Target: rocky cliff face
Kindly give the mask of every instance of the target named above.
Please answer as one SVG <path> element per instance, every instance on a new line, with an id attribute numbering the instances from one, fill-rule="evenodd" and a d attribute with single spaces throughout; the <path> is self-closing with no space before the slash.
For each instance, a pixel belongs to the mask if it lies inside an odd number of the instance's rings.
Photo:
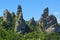
<path id="1" fill-rule="evenodd" d="M 17 10 L 16 17 L 19 18 L 19 14 L 22 13 L 22 9 L 20 5 L 18 5 Z"/>
<path id="2" fill-rule="evenodd" d="M 9 22 L 7 21 L 11 22 L 12 21 L 10 12 L 6 9 L 3 14 L 4 14 L 3 19 L 3 21 Z"/>
<path id="3" fill-rule="evenodd" d="M 25 21 L 22 16 L 22 14 L 20 14 L 18 19 L 20 19 L 16 21 L 15 30 L 15 32 L 19 33 L 23 33 L 22 34 L 25 32 L 25 28 L 26 26 Z"/>
<path id="4" fill-rule="evenodd" d="M 20 8 L 22 7 L 18 6 L 18 10 L 20 11 L 17 11 L 18 19 L 16 22 L 15 28 L 15 32 L 22 34 L 23 34 L 28 31 L 28 26 L 26 24 L 24 18 L 23 20 L 23 15 L 21 9 Z"/>
<path id="5" fill-rule="evenodd" d="M 3 28 L 7 29 L 7 30 L 11 28 L 12 17 L 9 11 L 6 9 L 3 14 L 4 14 L 3 19 L 3 20 L 2 24 Z"/>
<path id="6" fill-rule="evenodd" d="M 43 29 L 43 31 L 49 32 L 60 32 L 59 30 L 60 28 L 57 24 L 58 24 L 57 21 L 56 17 L 53 15 L 48 15 L 49 10 L 47 9 L 49 8 L 46 8 L 43 13 L 39 21 L 39 25 L 41 25 Z M 57 31 L 57 30 L 58 30 L 59 31 Z"/>

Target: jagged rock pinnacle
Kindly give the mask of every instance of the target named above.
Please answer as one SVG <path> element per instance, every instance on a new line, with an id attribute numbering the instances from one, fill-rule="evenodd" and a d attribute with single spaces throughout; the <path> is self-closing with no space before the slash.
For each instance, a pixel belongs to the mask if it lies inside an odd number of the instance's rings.
<path id="1" fill-rule="evenodd" d="M 27 28 L 25 21 L 23 18 L 22 9 L 20 5 L 18 5 L 17 12 L 17 17 L 18 21 L 17 19 L 14 31 L 18 33 L 23 34 L 26 32 Z"/>
<path id="2" fill-rule="evenodd" d="M 11 15 L 9 11 L 6 9 L 3 14 L 4 14 L 3 19 L 3 21 L 10 21 L 11 23 L 12 18 L 11 20 Z"/>
<path id="3" fill-rule="evenodd" d="M 19 14 L 22 13 L 22 9 L 20 5 L 18 5 L 17 10 L 17 16 L 16 14 L 17 18 L 19 18 Z"/>
<path id="4" fill-rule="evenodd" d="M 45 9 L 40 20 L 39 21 L 39 25 L 41 25 L 43 29 L 43 31 L 48 32 L 60 32 L 59 29 L 60 27 L 56 24 L 58 24 L 57 21 L 56 17 L 53 15 L 48 15 L 48 8 L 45 8 Z M 57 28 L 57 26 L 58 26 L 58 27 Z"/>
<path id="5" fill-rule="evenodd" d="M 47 8 L 49 7 L 45 8 L 43 13 L 42 16 L 43 17 L 47 17 L 48 15 L 49 9 Z"/>

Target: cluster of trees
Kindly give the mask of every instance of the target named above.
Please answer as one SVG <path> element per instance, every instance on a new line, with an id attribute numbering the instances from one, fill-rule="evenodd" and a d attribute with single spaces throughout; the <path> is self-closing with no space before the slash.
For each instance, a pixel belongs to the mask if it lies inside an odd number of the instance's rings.
<path id="1" fill-rule="evenodd" d="M 1 28 L 0 29 L 0 40 L 60 40 L 60 35 L 59 35 L 55 33 L 48 33 L 50 34 L 43 32 L 39 33 L 41 32 L 35 32 L 37 31 L 26 34 L 26 32 L 24 35 L 20 34 L 17 34 L 11 31 L 6 31 L 5 29 Z"/>
<path id="2" fill-rule="evenodd" d="M 26 23 L 31 29 L 32 31 L 33 29 L 33 32 L 27 33 L 23 34 L 25 35 L 20 34 L 16 34 L 14 31 L 15 20 L 14 18 L 11 24 L 13 25 L 11 25 L 11 29 L 7 30 L 3 28 L 1 24 L 2 24 L 3 21 L 1 20 L 3 20 L 1 16 L 0 18 L 0 40 L 60 40 L 60 34 L 55 33 L 51 33 L 41 32 L 37 31 L 39 30 L 37 29 L 41 27 L 37 24 L 36 23 L 36 27 L 33 27 L 29 26 L 28 21 Z M 8 21 L 6 24 L 7 27 L 8 23 Z M 38 26 L 38 27 L 37 28 L 37 26 Z"/>

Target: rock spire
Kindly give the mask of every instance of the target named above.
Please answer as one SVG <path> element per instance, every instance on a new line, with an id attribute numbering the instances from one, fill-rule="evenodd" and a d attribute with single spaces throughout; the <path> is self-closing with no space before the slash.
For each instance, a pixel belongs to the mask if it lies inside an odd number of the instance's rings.
<path id="1" fill-rule="evenodd" d="M 60 26 L 59 28 L 56 17 L 53 15 L 48 15 L 48 10 L 50 9 L 46 8 L 45 9 L 39 21 L 39 25 L 41 25 L 43 29 L 43 31 L 48 32 L 60 32 L 59 30 Z"/>
<path id="2" fill-rule="evenodd" d="M 9 22 L 7 21 L 11 22 L 12 21 L 10 12 L 6 9 L 3 14 L 4 14 L 3 19 L 3 21 L 6 21 Z"/>

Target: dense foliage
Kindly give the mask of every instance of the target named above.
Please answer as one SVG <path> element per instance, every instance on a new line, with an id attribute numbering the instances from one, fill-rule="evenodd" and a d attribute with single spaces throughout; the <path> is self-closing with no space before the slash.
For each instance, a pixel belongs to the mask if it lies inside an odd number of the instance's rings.
<path id="1" fill-rule="evenodd" d="M 11 25 L 12 23 L 11 27 L 12 28 L 8 30 L 3 28 L 1 24 L 2 24 L 2 17 L 0 17 L 0 40 L 60 40 L 60 34 L 54 33 L 50 33 L 40 32 L 39 33 L 38 28 L 42 28 L 37 24 L 36 23 L 35 27 L 33 27 L 29 26 L 28 21 L 26 21 L 26 23 L 31 29 L 32 31 L 33 29 L 33 32 L 27 33 L 23 34 L 25 35 L 20 34 L 16 34 L 14 31 L 15 20 L 13 18 Z M 6 27 L 8 25 L 9 27 L 9 23 L 7 21 Z"/>
<path id="2" fill-rule="evenodd" d="M 29 40 L 27 39 L 32 40 L 60 40 L 60 35 L 59 35 L 55 33 L 49 33 L 51 34 L 40 32 L 42 33 L 36 32 L 34 32 L 23 35 L 21 34 L 15 34 L 15 33 L 11 31 L 7 31 L 4 29 L 0 28 L 0 40 Z"/>

